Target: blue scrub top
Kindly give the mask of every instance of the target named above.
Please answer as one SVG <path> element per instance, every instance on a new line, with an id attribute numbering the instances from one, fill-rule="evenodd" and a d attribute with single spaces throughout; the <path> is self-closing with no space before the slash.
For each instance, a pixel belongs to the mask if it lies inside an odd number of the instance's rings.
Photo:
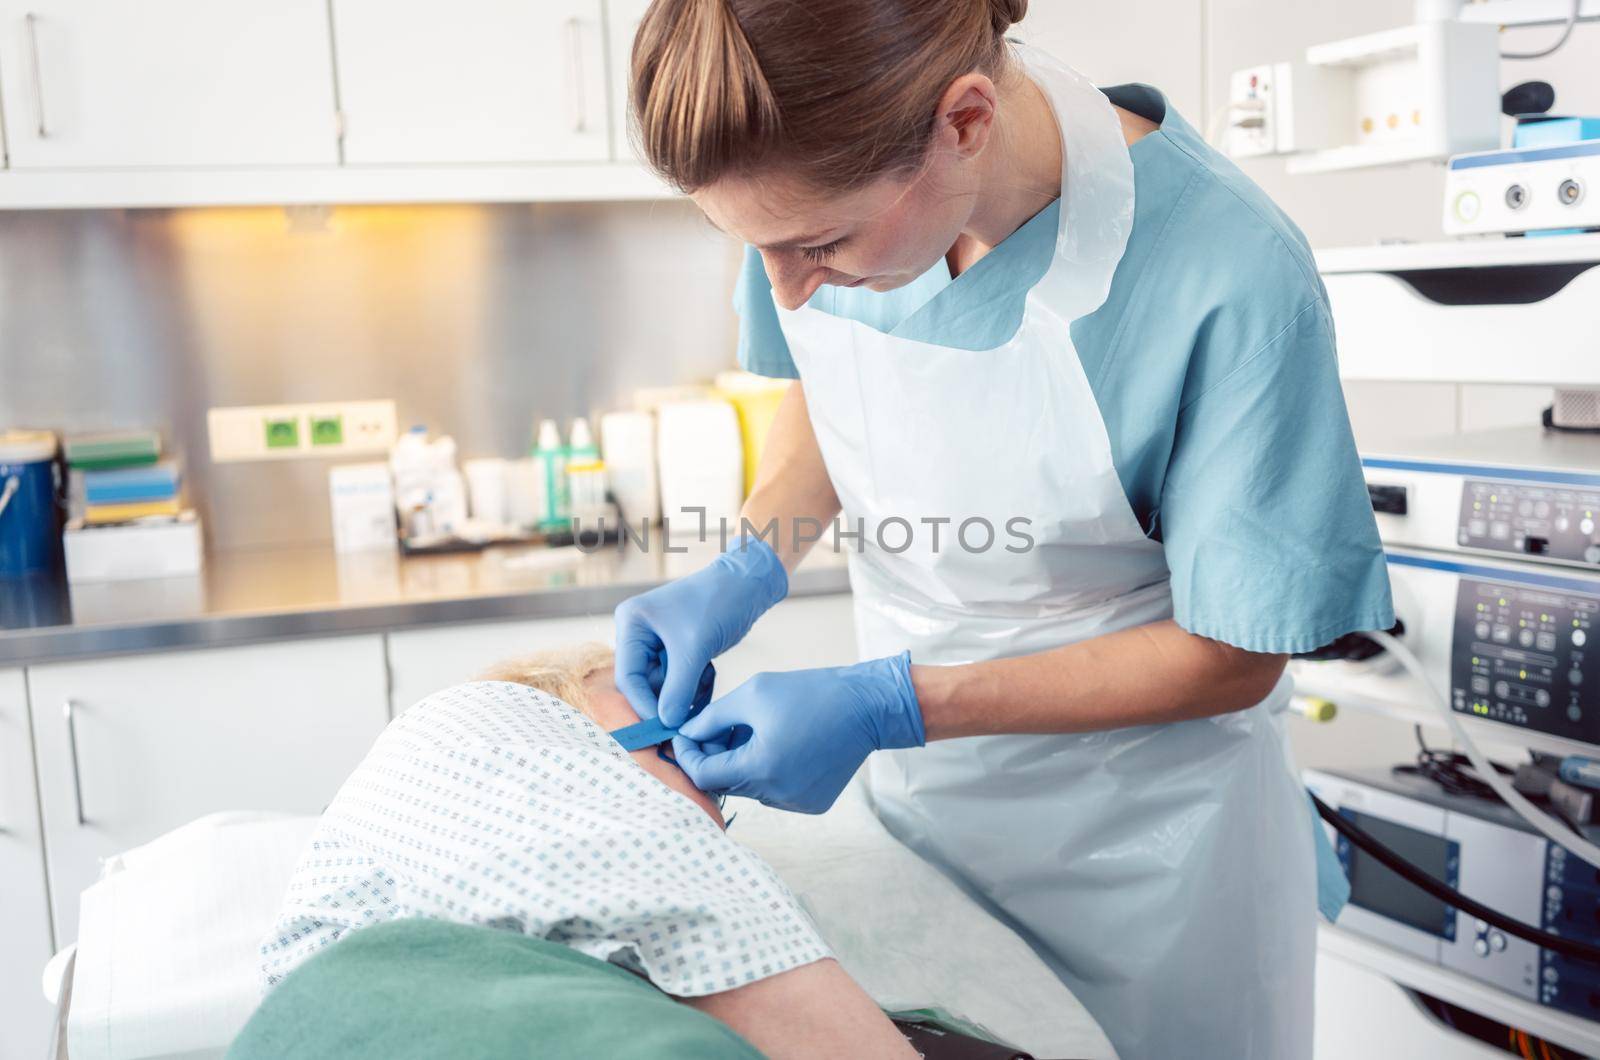
<path id="1" fill-rule="evenodd" d="M 1073 340 L 1108 432 L 1114 463 L 1131 506 L 1150 536 L 1162 542 L 1171 577 L 1175 619 L 1185 630 L 1253 651 L 1293 653 L 1318 648 L 1349 632 L 1389 628 L 1394 621 L 1387 571 L 1339 383 L 1330 308 L 1304 236 L 1255 184 L 1212 148 L 1148 85 L 1105 88 L 1110 101 L 1160 125 L 1129 148 L 1135 172 L 1136 220 L 1104 306 L 1071 324 Z M 953 280 L 943 259 L 913 283 L 890 292 L 822 286 L 808 304 L 908 339 L 979 351 L 1005 343 L 1018 329 L 1027 293 L 1051 264 L 1059 220 L 1058 200 Z M 741 318 L 739 362 L 758 375 L 799 378 L 782 333 L 760 255 L 748 248 L 734 299 Z M 1349 897 L 1349 884 L 1313 810 L 1320 910 L 1334 920 Z"/>
<path id="2" fill-rule="evenodd" d="M 1257 652 L 1299 652 L 1318 648 L 1351 631 L 1389 628 L 1394 622 L 1387 572 L 1338 377 L 1330 310 L 1310 249 L 1294 224 L 1236 167 L 1204 143 L 1155 88 L 1129 84 L 1103 90 L 1112 102 L 1161 126 L 1132 145 L 1136 201 L 1133 229 L 1104 306 L 1071 324 L 1073 340 L 1107 429 L 1115 467 L 1132 508 L 1149 535 L 1162 542 L 1169 569 L 1176 622 L 1191 632 Z M 908 339 L 973 350 L 992 349 L 1008 340 L 1020 325 L 1027 293 L 1051 265 L 1059 220 L 1058 200 L 953 280 L 943 259 L 918 280 L 890 292 L 823 286 L 808 304 Z M 741 317 L 739 362 L 753 373 L 799 378 L 782 334 L 760 254 L 748 248 L 734 300 Z"/>

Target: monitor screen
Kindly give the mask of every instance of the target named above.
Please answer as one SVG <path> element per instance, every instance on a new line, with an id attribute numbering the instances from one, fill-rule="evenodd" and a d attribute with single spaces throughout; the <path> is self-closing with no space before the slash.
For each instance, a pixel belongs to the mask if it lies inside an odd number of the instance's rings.
<path id="1" fill-rule="evenodd" d="M 1439 937 L 1454 939 L 1455 909 L 1433 897 L 1354 845 L 1341 843 L 1347 850 L 1352 904 Z M 1381 843 L 1434 878 L 1454 887 L 1452 864 L 1457 858 L 1458 845 L 1453 841 L 1362 813 L 1344 809 L 1340 812 Z"/>

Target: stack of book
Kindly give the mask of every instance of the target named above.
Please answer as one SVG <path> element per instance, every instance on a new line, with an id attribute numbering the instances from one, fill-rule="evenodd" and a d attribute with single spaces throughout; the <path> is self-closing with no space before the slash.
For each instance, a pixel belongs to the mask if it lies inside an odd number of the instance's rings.
<path id="1" fill-rule="evenodd" d="M 63 535 L 69 581 L 154 577 L 193 573 L 201 567 L 201 529 L 196 514 L 183 508 L 181 465 L 175 459 L 163 459 L 159 434 L 152 430 L 68 437 L 62 447 L 70 470 L 69 503 L 71 518 Z"/>
<path id="2" fill-rule="evenodd" d="M 85 526 L 101 526 L 143 520 L 175 520 L 180 514 L 181 473 L 177 461 L 161 459 L 159 435 L 148 430 L 107 435 L 69 437 L 64 446 L 67 463 L 81 480 L 82 519 Z M 80 489 L 72 490 L 76 498 Z"/>

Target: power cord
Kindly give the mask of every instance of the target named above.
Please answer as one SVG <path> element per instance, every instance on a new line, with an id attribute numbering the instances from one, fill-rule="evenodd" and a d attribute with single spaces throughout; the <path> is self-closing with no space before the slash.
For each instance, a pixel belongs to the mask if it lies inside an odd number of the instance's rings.
<path id="1" fill-rule="evenodd" d="M 1467 757 L 1457 752 L 1428 747 L 1420 724 L 1413 727 L 1419 748 L 1415 765 L 1395 766 L 1392 772 L 1420 776 L 1431 781 L 1449 795 L 1498 801 L 1494 789 L 1470 773 L 1471 763 Z M 1491 766 L 1503 776 L 1514 776 L 1515 772 L 1506 766 L 1490 761 Z"/>
<path id="2" fill-rule="evenodd" d="M 1510 60 L 1529 60 L 1543 58 L 1554 53 L 1563 47 L 1570 39 L 1581 14 L 1582 0 L 1572 0 L 1571 10 L 1560 35 L 1552 44 L 1540 50 L 1529 52 L 1500 52 L 1500 58 Z"/>

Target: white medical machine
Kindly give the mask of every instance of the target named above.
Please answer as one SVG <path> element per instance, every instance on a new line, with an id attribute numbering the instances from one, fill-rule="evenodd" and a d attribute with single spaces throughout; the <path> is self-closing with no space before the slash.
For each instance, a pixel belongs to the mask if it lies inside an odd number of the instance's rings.
<path id="1" fill-rule="evenodd" d="M 1452 235 L 1600 228 L 1600 194 L 1592 193 L 1600 183 L 1600 140 L 1585 141 L 1457 155 L 1448 162 L 1443 219 L 1443 231 Z"/>
<path id="2" fill-rule="evenodd" d="M 1491 151 L 1501 146 L 1501 60 L 1540 58 L 1567 43 L 1577 22 L 1600 19 L 1600 5 L 1588 0 L 1416 0 L 1410 23 L 1359 37 L 1315 44 L 1298 56 L 1233 71 L 1228 102 L 1214 115 L 1207 134 L 1234 157 L 1285 154 L 1290 173 L 1315 173 L 1354 168 L 1444 159 L 1467 153 Z M 1503 52 L 1501 30 L 1508 26 L 1550 25 L 1551 41 L 1535 53 Z M 1473 219 L 1489 217 L 1488 198 L 1479 192 L 1480 209 Z"/>
<path id="3" fill-rule="evenodd" d="M 1541 423 L 1363 450 L 1363 468 L 1388 562 L 1401 644 L 1421 666 L 1409 672 L 1391 650 L 1340 661 L 1294 663 L 1298 693 L 1420 724 L 1439 724 L 1441 693 L 1461 731 L 1507 760 L 1538 754 L 1600 758 L 1600 402 L 1600 235 L 1328 250 L 1317 256 L 1334 314 L 1342 378 L 1357 380 L 1548 385 L 1555 396 Z M 1323 952 L 1352 957 L 1413 990 L 1586 1054 L 1600 1054 L 1600 968 L 1499 929 L 1414 886 L 1339 834 L 1332 834 L 1352 885 L 1352 906 L 1323 937 Z M 1542 834 L 1500 801 L 1375 758 L 1367 769 L 1308 773 L 1307 784 L 1346 821 L 1356 824 L 1427 874 L 1513 920 L 1580 942 L 1600 943 L 1600 870 Z"/>

